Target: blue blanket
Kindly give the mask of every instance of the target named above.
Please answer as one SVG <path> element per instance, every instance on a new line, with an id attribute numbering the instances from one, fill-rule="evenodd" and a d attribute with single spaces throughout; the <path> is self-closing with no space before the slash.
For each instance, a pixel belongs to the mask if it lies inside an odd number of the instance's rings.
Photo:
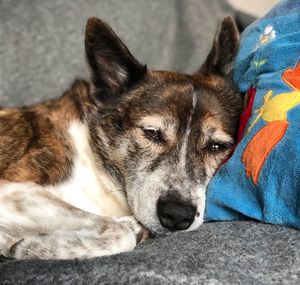
<path id="1" fill-rule="evenodd" d="M 250 218 L 264 222 L 289 226 L 300 229 L 300 63 L 300 0 L 287 0 L 280 2 L 265 16 L 254 23 L 242 34 L 240 50 L 236 62 L 234 72 L 234 81 L 240 92 L 248 93 L 248 104 L 247 109 L 251 115 L 243 132 L 243 136 L 230 160 L 220 168 L 212 180 L 207 190 L 207 198 L 205 216 L 205 221 L 228 220 L 238 220 Z"/>

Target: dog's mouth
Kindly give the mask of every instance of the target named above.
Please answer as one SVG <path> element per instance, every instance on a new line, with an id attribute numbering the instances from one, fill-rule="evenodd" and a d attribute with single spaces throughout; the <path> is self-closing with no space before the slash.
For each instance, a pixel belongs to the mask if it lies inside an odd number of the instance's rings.
<path id="1" fill-rule="evenodd" d="M 165 235 L 177 232 L 182 232 L 194 230 L 198 228 L 203 222 L 203 213 L 201 214 L 201 210 L 197 209 L 197 207 L 191 204 L 183 203 L 180 201 L 164 201 L 163 199 L 159 199 L 157 203 L 157 209 L 155 218 L 155 222 L 151 222 L 143 221 L 138 219 L 139 222 L 149 231 L 151 236 L 154 237 Z"/>
<path id="2" fill-rule="evenodd" d="M 156 237 L 163 236 L 171 234 L 178 232 L 186 232 L 190 231 L 195 230 L 203 223 L 203 218 L 200 217 L 200 213 L 196 212 L 194 216 L 190 220 L 186 221 L 181 221 L 177 222 L 179 218 L 172 218 L 168 217 L 166 222 L 163 218 L 158 218 L 158 219 L 160 223 L 157 227 L 155 227 L 149 226 L 151 227 L 144 226 L 149 232 L 151 237 Z"/>
<path id="3" fill-rule="evenodd" d="M 138 222 L 151 232 L 154 236 L 181 231 L 189 231 L 197 229 L 203 222 L 204 217 L 205 199 L 205 190 L 203 185 L 196 186 L 196 185 L 183 188 L 180 191 L 171 186 L 165 187 L 169 190 L 164 190 L 166 188 L 157 187 L 150 188 L 146 187 L 141 187 L 137 191 L 129 192 L 128 201 L 131 209 Z"/>

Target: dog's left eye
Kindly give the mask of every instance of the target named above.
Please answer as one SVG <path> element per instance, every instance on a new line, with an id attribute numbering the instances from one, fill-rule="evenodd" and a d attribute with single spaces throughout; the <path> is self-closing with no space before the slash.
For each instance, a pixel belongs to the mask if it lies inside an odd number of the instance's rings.
<path id="1" fill-rule="evenodd" d="M 207 147 L 207 149 L 211 152 L 218 152 L 222 151 L 226 149 L 226 146 L 224 144 L 217 142 L 210 142 Z"/>
<path id="2" fill-rule="evenodd" d="M 161 131 L 158 129 L 142 127 L 141 128 L 143 132 L 145 137 L 153 142 L 157 144 L 161 144 L 165 142 L 164 138 Z"/>

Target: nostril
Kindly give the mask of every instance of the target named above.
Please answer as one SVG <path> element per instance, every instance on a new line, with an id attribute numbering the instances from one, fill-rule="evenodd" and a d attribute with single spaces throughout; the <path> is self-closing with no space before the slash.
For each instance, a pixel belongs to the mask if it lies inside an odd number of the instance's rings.
<path id="1" fill-rule="evenodd" d="M 172 217 L 169 215 L 164 215 L 166 216 L 161 216 L 160 219 L 161 224 L 165 227 L 169 228 L 169 229 L 174 227 L 174 221 L 173 217 Z"/>
<path id="2" fill-rule="evenodd" d="M 177 230 L 183 230 L 188 229 L 191 224 L 191 220 L 190 219 L 186 219 L 182 221 L 177 224 Z"/>
<path id="3" fill-rule="evenodd" d="M 172 216 L 167 214 L 163 214 L 162 217 L 163 218 L 171 220 L 174 218 Z"/>

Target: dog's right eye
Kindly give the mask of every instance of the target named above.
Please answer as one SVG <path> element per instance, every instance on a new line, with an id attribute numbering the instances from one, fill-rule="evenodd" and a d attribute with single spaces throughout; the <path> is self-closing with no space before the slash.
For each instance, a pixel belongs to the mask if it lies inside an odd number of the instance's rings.
<path id="1" fill-rule="evenodd" d="M 143 132 L 145 137 L 149 140 L 157 144 L 161 144 L 165 142 L 165 140 L 163 136 L 161 131 L 158 129 L 142 127 L 141 128 Z"/>

